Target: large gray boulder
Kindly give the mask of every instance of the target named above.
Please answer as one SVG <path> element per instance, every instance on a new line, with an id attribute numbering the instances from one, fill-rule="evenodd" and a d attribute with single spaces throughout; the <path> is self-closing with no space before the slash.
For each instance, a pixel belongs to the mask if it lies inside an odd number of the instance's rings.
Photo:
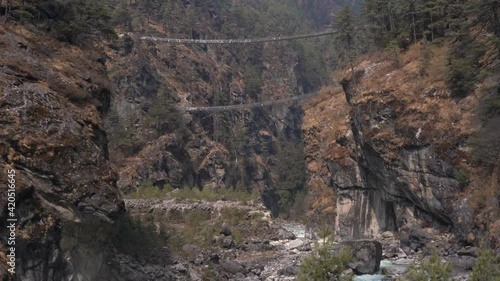
<path id="1" fill-rule="evenodd" d="M 343 244 L 350 247 L 354 258 L 354 262 L 349 265 L 353 270 L 355 274 L 359 275 L 364 274 L 374 274 L 379 271 L 380 267 L 380 262 L 382 259 L 382 246 L 380 242 L 372 240 L 354 240 L 342 242 Z"/>

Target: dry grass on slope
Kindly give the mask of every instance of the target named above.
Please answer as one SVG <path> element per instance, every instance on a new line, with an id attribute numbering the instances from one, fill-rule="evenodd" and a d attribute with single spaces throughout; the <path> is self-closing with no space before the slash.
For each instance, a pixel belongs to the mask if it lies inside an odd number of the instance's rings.
<path id="1" fill-rule="evenodd" d="M 407 51 L 396 56 L 387 52 L 372 53 L 360 57 L 356 66 L 356 72 L 361 74 L 357 84 L 352 87 L 353 95 L 348 106 L 341 88 L 324 88 L 324 93 L 306 103 L 303 127 L 309 171 L 313 177 L 330 175 L 326 167 L 328 160 L 348 158 L 349 152 L 346 147 L 338 144 L 349 130 L 349 120 L 353 115 L 359 124 L 363 139 L 371 145 L 389 162 L 398 160 L 400 150 L 404 148 L 428 146 L 434 149 L 440 158 L 457 168 L 457 179 L 463 188 L 463 193 L 449 195 L 466 199 L 476 215 L 476 227 L 487 232 L 490 237 L 490 241 L 500 233 L 499 223 L 490 223 L 499 219 L 500 212 L 491 198 L 498 197 L 500 182 L 498 168 L 493 172 L 475 161 L 474 150 L 471 140 L 481 133 L 482 122 L 480 114 L 481 104 L 485 97 L 496 85 L 497 76 L 489 78 L 478 84 L 475 91 L 465 98 L 459 99 L 453 98 L 446 84 L 447 67 L 446 63 L 448 50 L 448 46 L 414 45 Z M 350 79 L 352 74 L 349 69 L 335 74 L 336 77 Z M 500 246 L 500 240 L 496 239 L 496 243 Z"/>

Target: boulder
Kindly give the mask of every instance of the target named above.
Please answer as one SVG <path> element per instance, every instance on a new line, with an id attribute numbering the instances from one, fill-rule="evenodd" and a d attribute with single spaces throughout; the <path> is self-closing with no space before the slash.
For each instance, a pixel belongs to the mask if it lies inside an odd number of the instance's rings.
<path id="1" fill-rule="evenodd" d="M 466 272 L 472 270 L 478 259 L 472 256 L 471 256 L 464 255 L 464 256 L 451 257 L 451 262 L 452 263 L 454 272 Z"/>
<path id="2" fill-rule="evenodd" d="M 229 225 L 228 224 L 224 222 L 222 225 L 220 234 L 223 234 L 224 236 L 228 236 L 232 235 L 232 232 Z"/>
<path id="3" fill-rule="evenodd" d="M 355 240 L 343 242 L 343 244 L 350 247 L 355 261 L 349 266 L 353 269 L 355 274 L 359 275 L 364 274 L 374 274 L 379 271 L 380 266 L 380 262 L 382 259 L 382 246 L 380 242 L 372 240 Z"/>
<path id="4" fill-rule="evenodd" d="M 221 239 L 221 245 L 223 248 L 230 249 L 235 247 L 236 245 L 236 244 L 232 236 L 226 236 Z"/>
<path id="5" fill-rule="evenodd" d="M 307 252 L 312 251 L 312 247 L 311 243 L 305 243 L 307 244 L 303 244 L 303 245 L 296 248 L 298 250 L 302 252 Z"/>
<path id="6" fill-rule="evenodd" d="M 431 240 L 429 235 L 425 230 L 418 228 L 414 228 L 410 230 L 409 235 L 409 244 L 410 248 L 416 251 L 420 249 L 420 250 L 424 249 L 430 240 Z"/>
<path id="7" fill-rule="evenodd" d="M 304 245 L 304 241 L 300 240 L 293 240 L 288 242 L 284 245 L 286 250 L 291 250 L 297 248 L 298 248 Z"/>
<path id="8" fill-rule="evenodd" d="M 457 251 L 457 254 L 460 256 L 469 256 L 477 258 L 479 253 L 480 249 L 476 247 L 466 247 Z"/>
<path id="9" fill-rule="evenodd" d="M 396 256 L 397 255 L 398 247 L 396 246 L 390 246 L 385 248 L 384 251 L 383 256 L 387 258 L 392 258 Z"/>
<path id="10" fill-rule="evenodd" d="M 201 251 L 199 247 L 190 244 L 186 244 L 182 246 L 182 250 L 187 256 L 192 257 L 198 255 Z"/>
<path id="11" fill-rule="evenodd" d="M 280 270 L 279 270 L 278 274 L 281 276 L 297 276 L 300 270 L 300 267 L 295 265 L 293 265 L 284 268 Z"/>
<path id="12" fill-rule="evenodd" d="M 220 256 L 219 255 L 214 253 L 215 254 L 210 255 L 210 259 L 209 257 L 210 262 L 214 264 L 218 264 L 220 260 Z"/>
<path id="13" fill-rule="evenodd" d="M 247 245 L 247 251 L 255 252 L 259 252 L 275 250 L 276 248 L 276 246 L 270 244 L 269 241 L 256 241 Z"/>
<path id="14" fill-rule="evenodd" d="M 386 232 L 381 233 L 381 237 L 385 239 L 393 239 L 395 236 L 393 232 L 389 231 L 384 231 Z"/>
<path id="15" fill-rule="evenodd" d="M 240 273 L 244 274 L 246 271 L 244 267 L 239 263 L 235 261 L 229 260 L 224 260 L 220 265 L 220 270 L 234 275 L 238 273 Z"/>
<path id="16" fill-rule="evenodd" d="M 296 238 L 295 234 L 292 232 L 285 229 L 280 229 L 276 238 L 272 240 L 295 240 Z"/>

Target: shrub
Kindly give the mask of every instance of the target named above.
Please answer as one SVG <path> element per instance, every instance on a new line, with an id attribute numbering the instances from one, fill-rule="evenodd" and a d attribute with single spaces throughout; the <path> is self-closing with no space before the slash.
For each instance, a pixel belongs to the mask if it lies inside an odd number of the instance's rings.
<path id="1" fill-rule="evenodd" d="M 474 41 L 470 36 L 461 34 L 463 35 L 458 36 L 455 44 L 451 49 L 448 58 L 448 66 L 447 83 L 452 93 L 453 97 L 461 98 L 465 97 L 473 91 L 477 82 L 481 80 L 480 70 L 482 66 L 480 62 L 486 51 L 485 46 L 482 44 Z"/>
<path id="2" fill-rule="evenodd" d="M 301 268 L 297 280 L 302 281 L 314 280 L 317 281 L 325 281 L 332 280 L 332 277 L 339 277 L 348 265 L 353 259 L 351 251 L 349 247 L 342 247 L 336 254 L 336 248 L 330 240 L 324 242 L 322 245 L 316 244 L 315 248 L 311 255 L 305 258 L 301 264 Z M 341 280 L 351 280 L 352 276 L 344 276 Z"/>
<path id="3" fill-rule="evenodd" d="M 457 172 L 455 176 L 455 178 L 459 184 L 460 187 L 463 188 L 467 187 L 469 185 L 470 181 L 469 173 L 466 169 L 460 168 Z"/>
<path id="4" fill-rule="evenodd" d="M 461 58 L 456 58 L 454 57 L 449 59 L 448 65 L 449 69 L 448 73 L 447 82 L 453 96 L 456 97 L 462 98 L 466 96 L 474 90 L 476 82 L 475 69 L 467 59 Z"/>
<path id="5" fill-rule="evenodd" d="M 443 262 L 435 249 L 433 249 L 431 255 L 428 260 L 422 261 L 419 267 L 415 266 L 415 264 L 412 264 L 408 273 L 405 280 L 412 281 L 442 281 L 451 280 L 450 276 L 452 269 L 451 263 Z"/>
<path id="6" fill-rule="evenodd" d="M 473 268 L 472 272 L 471 281 L 500 281 L 500 256 L 494 254 L 493 250 L 483 248 L 480 252 L 476 263 Z"/>

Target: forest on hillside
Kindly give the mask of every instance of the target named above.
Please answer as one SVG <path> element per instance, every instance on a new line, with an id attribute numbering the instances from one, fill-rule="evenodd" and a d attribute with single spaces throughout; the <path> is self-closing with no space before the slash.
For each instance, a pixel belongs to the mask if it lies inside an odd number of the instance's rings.
<path id="1" fill-rule="evenodd" d="M 129 1 L 108 0 L 68 1 L 51 0 L 37 1 L 22 1 L 6 0 L 0 6 L 5 21 L 14 20 L 30 24 L 52 33 L 61 40 L 76 44 L 90 38 L 94 40 L 102 36 L 115 36 L 113 26 L 122 27 L 125 31 L 147 32 L 147 23 L 153 21 L 165 25 L 166 30 L 173 30 L 172 36 L 192 38 L 201 36 L 195 33 L 195 28 L 202 29 L 196 17 L 196 10 L 207 10 L 216 15 L 224 15 L 216 31 L 230 38 L 249 38 L 257 36 L 304 33 L 313 31 L 319 23 L 339 30 L 335 40 L 324 39 L 317 48 L 307 43 L 299 43 L 298 49 L 304 53 L 306 73 L 313 73 L 306 80 L 312 90 L 328 77 L 324 68 L 340 68 L 352 61 L 357 55 L 376 50 L 387 49 L 397 53 L 405 50 L 416 42 L 451 45 L 448 61 L 449 70 L 448 83 L 456 97 L 464 97 L 473 89 L 476 82 L 482 79 L 487 71 L 497 66 L 500 49 L 500 4 L 498 0 L 388 0 L 366 0 L 361 3 L 356 1 L 339 9 L 335 14 L 306 16 L 311 4 L 307 0 L 300 4 L 296 0 L 276 1 L 220 1 L 217 5 L 204 1 L 151 0 Z M 246 67 L 248 72 L 255 71 L 251 65 Z M 326 58 L 327 64 L 321 63 Z"/>

